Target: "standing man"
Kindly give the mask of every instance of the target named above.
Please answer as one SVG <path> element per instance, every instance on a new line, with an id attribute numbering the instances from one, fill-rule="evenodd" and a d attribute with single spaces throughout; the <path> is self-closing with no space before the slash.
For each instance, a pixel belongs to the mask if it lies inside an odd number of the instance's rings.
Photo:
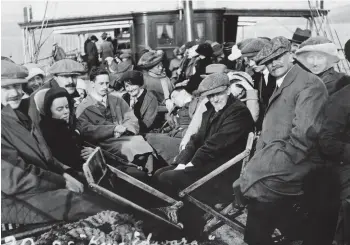
<path id="1" fill-rule="evenodd" d="M 92 68 L 92 67 L 96 67 L 99 65 L 98 52 L 96 45 L 96 43 L 98 40 L 96 36 L 94 35 L 92 35 L 89 42 L 85 43 L 85 47 L 84 48 L 87 56 L 88 72 L 90 72 Z"/>
<path id="2" fill-rule="evenodd" d="M 101 45 L 100 46 L 100 57 L 102 60 L 101 64 L 105 64 L 105 59 L 108 57 L 114 57 L 114 51 L 113 44 L 109 41 L 107 39 L 107 33 L 104 32 L 101 36 L 102 40 L 103 40 Z"/>
<path id="3" fill-rule="evenodd" d="M 243 194 L 248 200 L 248 214 L 245 239 L 249 245 L 261 244 L 268 245 L 273 244 L 271 236 L 277 227 L 288 240 L 294 240 L 299 234 L 297 228 L 301 228 L 298 222 L 293 206 L 296 202 L 295 198 L 303 194 L 303 183 L 307 175 L 315 166 L 313 159 L 317 159 L 319 155 L 315 149 L 317 145 L 317 134 L 320 130 L 322 119 L 321 111 L 328 97 L 327 91 L 321 80 L 314 75 L 302 69 L 299 65 L 293 64 L 293 55 L 290 42 L 285 37 L 276 37 L 270 41 L 270 44 L 264 47 L 255 58 L 258 65 L 266 65 L 271 75 L 275 77 L 277 86 L 267 106 L 260 136 L 256 148 L 255 154 L 247 164 L 239 180 L 234 183 L 234 187 L 239 186 Z"/>
<path id="4" fill-rule="evenodd" d="M 76 108 L 77 104 L 74 98 L 79 98 L 79 94 L 76 89 L 77 82 L 78 76 L 83 74 L 85 71 L 84 67 L 79 63 L 70 59 L 63 59 L 53 64 L 49 69 L 50 74 L 55 75 L 52 79 L 46 82 L 40 89 L 53 88 L 57 87 L 61 87 L 66 89 L 70 95 L 73 105 L 74 103 Z M 30 102 L 29 115 L 35 124 L 40 122 L 40 114 L 37 108 L 35 98 L 35 93 L 31 94 Z"/>
<path id="5" fill-rule="evenodd" d="M 289 39 L 289 40 L 291 43 L 291 52 L 294 53 L 298 50 L 301 43 L 302 43 L 311 37 L 311 30 L 306 29 L 304 30 L 300 29 L 302 28 L 297 28 L 293 35 L 292 39 Z"/>
<path id="6" fill-rule="evenodd" d="M 22 99 L 22 85 L 28 82 L 25 78 L 28 74 L 27 70 L 23 67 L 7 61 L 1 61 L 1 68 L 1 181 L 1 190 L 2 194 L 1 203 L 2 208 L 1 217 L 3 223 L 30 224 L 58 221 L 75 221 L 110 208 L 116 208 L 107 200 L 98 200 L 86 193 L 82 194 L 84 190 L 83 185 L 67 173 L 67 167 L 53 158 L 49 149 L 44 139 L 28 115 L 29 99 Z"/>

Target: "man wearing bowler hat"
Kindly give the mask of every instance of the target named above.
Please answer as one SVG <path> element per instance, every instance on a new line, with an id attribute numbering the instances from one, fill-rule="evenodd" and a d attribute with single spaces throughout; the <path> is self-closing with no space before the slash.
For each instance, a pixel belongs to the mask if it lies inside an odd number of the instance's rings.
<path id="1" fill-rule="evenodd" d="M 2 223 L 29 224 L 42 223 L 56 221 L 74 221 L 84 217 L 89 216 L 110 208 L 117 208 L 107 200 L 98 200 L 84 192 L 84 185 L 67 173 L 68 167 L 56 160 L 51 154 L 43 137 L 28 115 L 29 100 L 22 97 L 23 93 L 22 85 L 27 83 L 28 70 L 24 67 L 7 61 L 1 61 L 1 183 L 1 190 L 2 194 L 1 203 L 1 215 Z"/>
<path id="2" fill-rule="evenodd" d="M 298 50 L 301 43 L 305 41 L 309 38 L 311 37 L 311 30 L 306 29 L 304 30 L 300 29 L 302 28 L 297 28 L 293 35 L 294 36 L 290 39 L 289 40 L 291 43 L 291 52 L 294 53 Z"/>

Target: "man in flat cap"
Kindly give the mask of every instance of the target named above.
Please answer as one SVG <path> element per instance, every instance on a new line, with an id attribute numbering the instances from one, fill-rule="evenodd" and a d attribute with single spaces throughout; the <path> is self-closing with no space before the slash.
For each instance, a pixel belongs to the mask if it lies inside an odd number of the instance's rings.
<path id="1" fill-rule="evenodd" d="M 319 158 L 319 153 L 316 149 L 317 134 L 320 129 L 322 118 L 322 109 L 328 97 L 327 91 L 321 80 L 314 75 L 304 70 L 298 65 L 293 63 L 293 56 L 289 40 L 283 37 L 276 37 L 270 41 L 270 45 L 265 46 L 254 59 L 258 65 L 266 65 L 271 75 L 275 77 L 277 86 L 268 104 L 262 127 L 262 131 L 257 144 L 255 154 L 247 164 L 239 180 L 234 183 L 234 187 L 240 186 L 240 190 L 248 200 L 248 214 L 245 239 L 248 244 L 263 244 L 268 245 L 273 244 L 271 236 L 277 227 L 288 240 L 294 240 L 300 231 L 301 225 L 297 225 L 298 219 L 293 206 L 297 202 L 296 198 L 304 193 L 303 182 L 316 164 L 315 159 Z"/>
<path id="2" fill-rule="evenodd" d="M 40 89 L 55 88 L 60 87 L 65 88 L 70 95 L 72 102 L 76 107 L 79 100 L 74 101 L 74 98 L 79 98 L 79 94 L 76 89 L 77 82 L 78 76 L 83 74 L 85 71 L 84 67 L 79 63 L 70 59 L 62 59 L 52 65 L 49 69 L 49 73 L 53 75 L 54 77 L 43 85 Z M 37 124 L 40 120 L 40 114 L 37 108 L 35 98 L 35 92 L 31 96 L 30 108 L 29 109 L 29 114 L 33 122 Z"/>
<path id="3" fill-rule="evenodd" d="M 26 76 L 28 76 L 28 72 L 26 68 L 7 61 L 1 61 L 1 68 L 1 181 L 1 188 L 2 196 L 1 200 L 2 210 L 1 215 L 2 223 L 31 224 L 58 221 L 74 221 L 79 219 L 113 207 L 108 200 L 100 200 L 96 203 L 96 199 L 86 193 L 82 194 L 84 189 L 81 183 L 65 172 L 69 169 L 53 157 L 43 137 L 28 115 L 29 99 L 22 99 L 23 92 L 22 85 L 27 83 Z"/>
<path id="4" fill-rule="evenodd" d="M 202 177 L 220 166 L 244 150 L 249 133 L 253 130 L 254 123 L 251 115 L 247 107 L 237 99 L 232 96 L 229 88 L 230 84 L 228 76 L 223 73 L 214 73 L 206 77 L 201 83 L 198 88 L 198 93 L 209 100 L 206 105 L 207 110 L 203 115 L 200 128 L 197 133 L 193 135 L 186 147 L 177 157 L 173 165 L 158 170 L 155 175 L 162 188 L 171 195 L 177 195 L 177 192 L 187 187 Z M 238 164 L 221 175 L 220 183 L 229 186 L 233 179 L 238 178 L 240 171 L 240 165 Z M 206 191 L 200 193 L 200 199 L 210 196 L 209 203 L 214 204 L 218 197 L 217 190 L 209 188 L 208 186 L 214 186 L 216 183 L 215 178 L 211 184 L 206 185 Z M 224 193 L 221 188 L 220 193 Z"/>

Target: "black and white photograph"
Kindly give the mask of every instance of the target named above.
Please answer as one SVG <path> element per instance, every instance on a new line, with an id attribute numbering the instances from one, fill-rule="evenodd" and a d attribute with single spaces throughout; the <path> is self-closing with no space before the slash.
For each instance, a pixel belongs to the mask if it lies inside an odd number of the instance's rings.
<path id="1" fill-rule="evenodd" d="M 12 245 L 350 245 L 350 0 L 340 0 L 1 0 L 1 244 Z"/>

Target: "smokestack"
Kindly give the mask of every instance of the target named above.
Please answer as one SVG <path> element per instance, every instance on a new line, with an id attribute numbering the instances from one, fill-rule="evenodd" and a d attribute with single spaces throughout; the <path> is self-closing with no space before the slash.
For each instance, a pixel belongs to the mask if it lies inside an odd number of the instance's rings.
<path id="1" fill-rule="evenodd" d="M 191 41 L 194 39 L 193 36 L 193 11 L 192 0 L 185 0 L 183 1 L 184 13 L 185 20 L 186 34 L 186 39 L 187 41 Z"/>
<path id="2" fill-rule="evenodd" d="M 323 11 L 324 7 L 324 0 L 321 0 L 320 3 L 320 9 L 322 9 Z"/>

